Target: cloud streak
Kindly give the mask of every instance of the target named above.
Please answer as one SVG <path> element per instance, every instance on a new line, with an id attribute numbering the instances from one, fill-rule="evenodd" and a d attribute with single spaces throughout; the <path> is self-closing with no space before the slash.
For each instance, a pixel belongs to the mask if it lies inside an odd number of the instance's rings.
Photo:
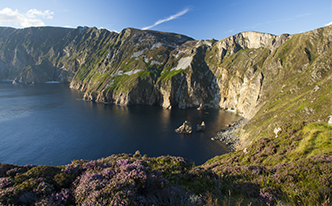
<path id="1" fill-rule="evenodd" d="M 52 19 L 54 14 L 55 13 L 49 10 L 41 11 L 35 9 L 31 9 L 25 13 L 21 13 L 17 10 L 13 10 L 9 8 L 5 8 L 1 10 L 0 11 L 0 24 L 14 25 L 16 26 L 18 25 L 22 27 L 40 26 L 44 26 L 45 25 L 42 19 Z"/>
<path id="2" fill-rule="evenodd" d="M 177 18 L 187 13 L 190 10 L 187 8 L 181 11 L 176 14 L 170 16 L 170 17 L 163 19 L 159 20 L 153 24 L 153 25 L 142 28 L 142 30 L 147 30 L 156 26 L 165 22 L 167 22 Z"/>

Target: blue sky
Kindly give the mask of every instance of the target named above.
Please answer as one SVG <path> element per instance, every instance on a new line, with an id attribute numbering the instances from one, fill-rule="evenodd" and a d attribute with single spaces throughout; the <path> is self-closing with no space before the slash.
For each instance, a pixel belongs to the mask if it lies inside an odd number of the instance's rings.
<path id="1" fill-rule="evenodd" d="M 332 22 L 332 0 L 256 0 L 181 0 L 169 0 L 165 1 L 157 0 L 46 0 L 0 0 L 0 26 L 8 26 L 19 28 L 34 26 L 56 26 L 76 28 L 78 26 L 84 26 L 102 28 L 119 32 L 123 29 L 129 27 L 179 33 L 198 39 L 209 39 L 214 38 L 218 40 L 241 32 L 251 30 L 279 35 L 285 33 L 293 34 L 307 31 L 322 27 Z"/>

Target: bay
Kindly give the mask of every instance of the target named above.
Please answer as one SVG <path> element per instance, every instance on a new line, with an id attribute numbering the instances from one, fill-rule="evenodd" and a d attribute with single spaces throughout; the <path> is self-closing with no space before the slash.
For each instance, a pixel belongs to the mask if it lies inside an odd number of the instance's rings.
<path id="1" fill-rule="evenodd" d="M 0 82 L 0 162 L 23 165 L 27 164 L 60 165 L 68 164 L 74 159 L 94 160 L 114 154 L 123 153 L 133 153 L 137 150 L 151 157 L 165 155 L 182 156 L 198 165 L 217 155 L 229 152 L 228 148 L 222 143 L 210 140 L 219 130 L 224 129 L 225 125 L 240 119 L 236 114 L 215 109 L 211 109 L 199 111 L 195 109 L 180 110 L 180 109 L 167 110 L 157 106 L 123 106 L 111 105 L 82 101 L 82 94 L 75 90 L 70 89 L 69 85 L 56 83 L 27 85 L 13 85 L 9 82 Z M 198 132 L 188 135 L 177 134 L 174 130 L 186 120 L 190 121 L 193 126 L 205 120 L 206 132 Z"/>

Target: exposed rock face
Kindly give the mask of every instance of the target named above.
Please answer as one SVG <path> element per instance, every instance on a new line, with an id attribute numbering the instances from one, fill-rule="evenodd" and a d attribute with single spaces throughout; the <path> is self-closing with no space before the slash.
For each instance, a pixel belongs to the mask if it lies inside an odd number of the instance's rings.
<path id="1" fill-rule="evenodd" d="M 0 28 L 0 79 L 15 79 L 13 83 L 30 83 L 34 82 L 36 83 L 50 81 L 54 80 L 64 82 L 69 82 L 74 75 L 75 71 L 73 67 L 66 67 L 60 59 L 64 54 L 64 46 L 68 41 L 72 41 L 77 34 L 77 30 L 63 28 L 42 27 L 38 28 L 17 29 L 9 28 Z"/>
<path id="2" fill-rule="evenodd" d="M 247 119 L 242 119 L 233 123 L 229 128 L 225 130 L 219 131 L 215 137 L 211 138 L 211 140 L 218 140 L 222 142 L 227 145 L 230 149 L 235 150 L 238 146 L 240 142 L 240 140 L 239 136 L 234 133 L 237 131 L 239 131 L 240 126 L 241 126 L 247 122 Z"/>
<path id="3" fill-rule="evenodd" d="M 191 123 L 187 121 L 185 121 L 179 128 L 175 129 L 175 132 L 183 134 L 191 134 L 192 132 L 192 130 Z"/>
<path id="4" fill-rule="evenodd" d="M 205 127 L 205 123 L 203 120 L 201 124 L 197 124 L 196 130 L 197 132 L 201 132 L 205 131 L 206 125 Z"/>
<path id="5" fill-rule="evenodd" d="M 273 132 L 275 133 L 275 138 L 279 137 L 278 136 L 278 134 L 281 130 L 281 128 L 280 127 L 276 127 Z"/>

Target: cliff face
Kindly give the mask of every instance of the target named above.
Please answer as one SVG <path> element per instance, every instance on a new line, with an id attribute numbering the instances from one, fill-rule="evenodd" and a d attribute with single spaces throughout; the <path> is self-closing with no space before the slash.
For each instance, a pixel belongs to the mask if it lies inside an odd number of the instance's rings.
<path id="1" fill-rule="evenodd" d="M 23 83 L 42 82 L 54 80 L 65 81 L 70 81 L 74 72 L 71 67 L 62 67 L 60 59 L 63 55 L 63 46 L 69 41 L 71 41 L 76 34 L 72 29 L 45 27 L 41 27 L 39 28 L 16 29 L 8 28 L 0 28 L 0 79 L 12 79 L 16 83 Z"/>
<path id="2" fill-rule="evenodd" d="M 117 33 L 101 29 L 82 27 L 75 29 L 52 28 L 50 27 L 22 29 L 0 28 L 0 79 L 15 79 L 13 83 L 24 83 L 54 81 L 70 82 L 71 87 L 84 92 L 84 98 L 88 100 L 126 105 L 135 104 L 160 105 L 165 108 L 185 108 L 201 106 L 226 108 L 237 112 L 250 119 L 256 116 L 257 112 L 268 104 L 272 104 L 281 91 L 287 89 L 293 93 L 301 90 L 305 93 L 313 89 L 316 84 L 331 74 L 331 64 L 327 56 L 330 55 L 331 26 L 300 34 L 275 36 L 270 34 L 254 32 L 243 32 L 219 41 L 213 40 L 197 41 L 183 35 L 153 31 L 145 31 L 129 28 Z M 311 84 L 307 83 L 307 79 L 311 79 Z"/>
<path id="3" fill-rule="evenodd" d="M 254 110 L 256 110 L 254 115 L 252 115 L 250 120 L 244 128 L 244 132 L 241 136 L 242 148 L 259 138 L 270 136 L 275 136 L 273 131 L 276 130 L 286 123 L 292 123 L 298 121 L 311 121 L 328 122 L 328 117 L 331 113 L 332 87 L 332 62 L 331 58 L 332 52 L 331 44 L 332 36 L 332 27 L 330 26 L 301 34 L 291 35 L 286 42 L 282 44 L 270 53 L 264 60 L 263 67 L 256 69 L 261 71 L 264 77 L 259 98 Z"/>
<path id="4" fill-rule="evenodd" d="M 149 31 L 142 31 L 135 29 L 128 28 L 118 34 L 114 34 L 114 37 L 106 40 L 104 44 L 99 42 L 101 41 L 90 38 L 83 40 L 84 42 L 91 41 L 91 45 L 94 50 L 90 56 L 79 54 L 78 58 L 83 66 L 76 74 L 71 83 L 71 87 L 81 90 L 85 92 L 84 99 L 89 100 L 115 103 L 120 105 L 139 104 L 162 104 L 163 101 L 158 80 L 162 75 L 163 69 L 169 57 L 171 51 L 179 45 L 187 41 L 193 39 L 181 35 L 157 32 Z M 99 32 L 96 30 L 92 31 L 92 33 Z"/>
<path id="5" fill-rule="evenodd" d="M 274 35 L 255 32 L 246 32 L 218 41 L 212 40 L 198 41 L 179 35 L 148 31 L 143 31 L 132 29 L 126 29 L 120 33 L 117 42 L 122 42 L 111 49 L 105 49 L 104 57 L 99 55 L 92 70 L 90 65 L 89 71 L 79 70 L 70 85 L 74 88 L 79 89 L 85 92 L 84 98 L 88 100 L 114 103 L 122 105 L 137 104 L 157 104 L 167 108 L 177 107 L 182 108 L 198 107 L 201 105 L 209 107 L 219 107 L 233 109 L 244 116 L 250 118 L 256 113 L 259 107 L 258 102 L 262 90 L 264 75 L 262 71 L 257 71 L 257 67 L 262 68 L 265 61 L 273 51 L 289 39 L 289 35 L 274 36 Z M 233 58 L 239 58 L 235 63 Z"/>

